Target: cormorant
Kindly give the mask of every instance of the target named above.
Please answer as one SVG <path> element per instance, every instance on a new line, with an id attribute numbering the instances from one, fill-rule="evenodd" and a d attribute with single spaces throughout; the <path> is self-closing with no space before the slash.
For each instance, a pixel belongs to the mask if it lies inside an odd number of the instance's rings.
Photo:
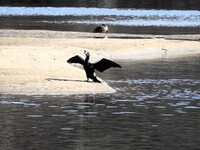
<path id="1" fill-rule="evenodd" d="M 102 24 L 102 25 L 97 27 L 92 31 L 95 33 L 107 33 L 108 31 L 108 26 L 104 24 Z"/>
<path id="2" fill-rule="evenodd" d="M 114 62 L 107 59 L 103 58 L 99 61 L 95 63 L 90 63 L 89 60 L 90 56 L 89 52 L 85 51 L 84 52 L 86 56 L 85 60 L 79 56 L 77 55 L 67 60 L 68 63 L 78 63 L 82 65 L 83 65 L 86 75 L 87 79 L 87 83 L 88 82 L 90 78 L 91 79 L 95 82 L 102 83 L 97 79 L 96 75 L 95 70 L 97 70 L 101 72 L 102 72 L 112 67 L 117 67 L 121 68 L 122 67 L 118 64 Z"/>

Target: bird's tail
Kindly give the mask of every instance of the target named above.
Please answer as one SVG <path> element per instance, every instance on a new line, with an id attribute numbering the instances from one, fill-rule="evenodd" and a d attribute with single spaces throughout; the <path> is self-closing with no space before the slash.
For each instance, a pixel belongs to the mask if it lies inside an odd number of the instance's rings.
<path id="1" fill-rule="evenodd" d="M 99 81 L 95 76 L 93 79 L 94 82 L 101 83 L 101 81 Z"/>

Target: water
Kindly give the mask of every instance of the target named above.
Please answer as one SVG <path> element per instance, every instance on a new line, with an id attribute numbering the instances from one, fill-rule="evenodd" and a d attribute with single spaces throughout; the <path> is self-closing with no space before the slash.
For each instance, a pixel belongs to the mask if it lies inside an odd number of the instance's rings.
<path id="1" fill-rule="evenodd" d="M 156 26 L 179 27 L 200 27 L 200 11 L 194 11 L 172 10 L 146 10 L 138 9 L 140 10 L 130 9 L 119 9 L 97 8 L 88 8 L 78 7 L 80 8 L 72 7 L 61 7 L 63 8 L 53 7 L 0 7 L 0 15 L 5 16 L 70 16 L 73 18 L 77 17 L 78 19 L 64 20 L 51 21 L 45 20 L 41 21 L 41 22 L 52 24 L 94 24 L 98 25 L 102 23 L 115 26 L 117 25 L 124 26 Z M 78 17 L 86 17 L 82 19 L 78 18 Z"/>
<path id="2" fill-rule="evenodd" d="M 123 33 L 146 34 L 200 34 L 200 13 L 199 9 L 190 9 L 196 7 L 187 8 L 179 7 L 179 9 L 146 9 L 146 7 L 137 8 L 136 6 L 131 8 L 123 7 L 117 7 L 113 6 L 104 8 L 105 7 L 87 7 L 83 4 L 78 7 L 69 7 L 70 5 L 66 7 L 51 7 L 32 7 L 24 7 L 23 5 L 19 7 L 15 6 L 0 6 L 0 18 L 1 22 L 0 27 L 2 29 L 14 28 L 15 29 L 40 29 L 57 30 L 72 31 L 91 32 L 97 26 L 101 24 L 105 24 L 109 25 L 109 33 Z"/>
<path id="3" fill-rule="evenodd" d="M 118 91 L 113 94 L 81 95 L 59 96 L 33 96 L 3 95 L 0 96 L 0 147 L 3 149 L 25 149 L 46 149 L 50 150 L 57 149 L 149 149 L 199 149 L 200 123 L 200 77 L 200 60 L 199 56 L 185 58 L 154 60 L 150 61 L 118 62 L 122 65 L 122 69 L 111 69 L 99 75 L 111 86 Z"/>
<path id="4" fill-rule="evenodd" d="M 9 150 L 13 149 L 17 150 L 38 149 L 46 150 L 65 149 L 109 149 L 113 150 L 120 149 L 172 149 L 176 150 L 189 149 L 200 149 L 200 120 L 199 122 L 200 114 L 200 56 L 192 57 L 171 60 L 167 59 L 147 61 L 119 62 L 123 67 L 120 69 L 112 69 L 98 75 L 105 80 L 108 84 L 118 91 L 113 94 L 81 95 L 59 96 L 44 96 L 0 95 L 0 146 L 2 150 Z M 98 4 L 96 0 L 69 0 L 67 1 L 63 0 L 35 1 L 12 1 L 9 0 L 0 2 L 0 29 L 36 29 L 91 32 L 93 28 L 102 23 L 108 24 L 110 33 L 158 34 L 191 34 L 200 33 L 200 6 L 198 0 L 176 0 L 172 1 L 156 0 L 147 1 L 141 0 L 128 1 L 120 0 L 98 0 Z"/>

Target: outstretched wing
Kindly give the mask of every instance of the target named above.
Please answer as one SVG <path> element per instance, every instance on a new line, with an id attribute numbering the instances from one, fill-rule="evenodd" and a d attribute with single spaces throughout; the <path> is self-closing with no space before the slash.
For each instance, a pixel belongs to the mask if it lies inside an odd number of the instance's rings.
<path id="1" fill-rule="evenodd" d="M 82 65 L 84 65 L 84 61 L 80 56 L 76 55 L 77 56 L 72 57 L 66 61 L 69 63 L 78 63 Z"/>
<path id="2" fill-rule="evenodd" d="M 122 67 L 118 64 L 114 62 L 104 58 L 102 59 L 98 62 L 93 64 L 93 68 L 101 72 L 102 72 L 112 67 L 117 67 L 121 68 Z"/>

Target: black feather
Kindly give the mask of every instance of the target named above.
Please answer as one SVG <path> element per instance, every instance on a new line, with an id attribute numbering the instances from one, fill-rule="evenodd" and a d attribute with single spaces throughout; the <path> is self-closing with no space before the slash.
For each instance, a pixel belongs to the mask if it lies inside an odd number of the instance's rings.
<path id="1" fill-rule="evenodd" d="M 108 31 L 108 26 L 104 24 L 102 24 L 102 25 L 97 27 L 92 31 L 95 33 L 107 33 Z"/>
<path id="2" fill-rule="evenodd" d="M 66 61 L 69 63 L 78 63 L 82 65 L 84 65 L 84 61 L 83 58 L 79 57 L 81 56 L 75 55 L 77 56 L 72 57 Z"/>
<path id="3" fill-rule="evenodd" d="M 118 64 L 114 62 L 104 58 L 102 59 L 98 62 L 94 64 L 93 63 L 93 68 L 101 72 L 102 72 L 112 67 L 117 67 L 121 68 L 122 67 Z"/>
<path id="4" fill-rule="evenodd" d="M 93 32 L 102 32 L 103 31 L 101 26 L 99 26 L 95 28 Z"/>

